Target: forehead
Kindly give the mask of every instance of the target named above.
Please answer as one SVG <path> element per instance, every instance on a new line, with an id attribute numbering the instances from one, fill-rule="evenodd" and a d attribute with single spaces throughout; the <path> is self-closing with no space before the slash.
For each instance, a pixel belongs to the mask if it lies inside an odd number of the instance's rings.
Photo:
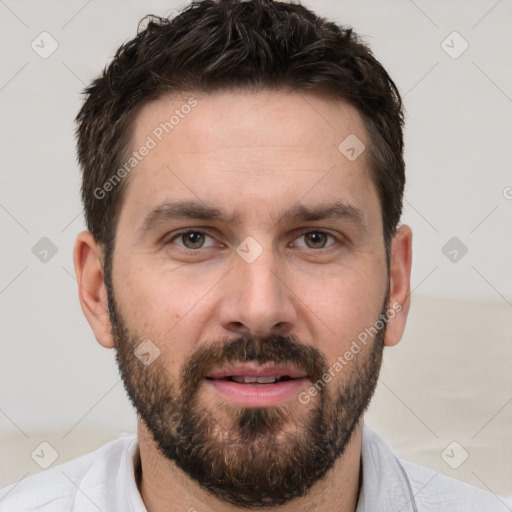
<path id="1" fill-rule="evenodd" d="M 133 145 L 143 144 L 146 137 L 150 134 L 158 145 L 179 148 L 180 152 L 208 154 L 212 167 L 216 166 L 217 158 L 223 163 L 222 156 L 225 147 L 243 149 L 245 153 L 250 148 L 255 150 L 265 145 L 269 165 L 276 154 L 287 150 L 314 157 L 328 149 L 337 156 L 338 146 L 344 136 L 354 132 L 362 141 L 367 139 L 366 129 L 360 115 L 356 109 L 342 100 L 331 100 L 312 94 L 275 91 L 247 92 L 236 90 L 207 94 L 198 92 L 183 93 L 165 96 L 149 103 L 142 108 L 134 122 Z M 240 164 L 233 170 L 240 170 Z"/>
<path id="2" fill-rule="evenodd" d="M 281 211 L 283 206 L 327 199 L 345 199 L 350 203 L 363 203 L 377 199 L 371 179 L 367 161 L 368 134 L 361 116 L 356 109 L 344 101 L 326 99 L 317 95 L 276 91 L 245 92 L 241 91 L 224 91 L 212 94 L 195 92 L 167 95 L 144 106 L 134 120 L 131 150 L 143 154 L 130 174 L 123 210 L 127 207 L 142 216 L 158 203 L 184 197 L 235 211 L 250 207 L 253 214 L 255 205 L 267 210 L 276 204 Z"/>

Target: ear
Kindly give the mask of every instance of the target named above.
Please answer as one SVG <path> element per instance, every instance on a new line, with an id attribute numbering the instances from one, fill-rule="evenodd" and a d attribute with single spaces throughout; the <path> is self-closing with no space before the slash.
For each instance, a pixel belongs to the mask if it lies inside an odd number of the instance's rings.
<path id="1" fill-rule="evenodd" d="M 74 248 L 74 264 L 78 287 L 79 298 L 82 310 L 90 325 L 98 342 L 106 348 L 114 348 L 114 343 L 111 331 L 111 326 L 108 308 L 106 288 L 104 282 L 103 263 L 103 252 L 101 248 L 96 242 L 90 232 L 84 231 L 79 234 L 76 240 Z"/>
<path id="2" fill-rule="evenodd" d="M 389 273 L 390 287 L 389 310 L 395 313 L 387 315 L 389 319 L 387 324 L 384 343 L 387 346 L 392 346 L 397 344 L 400 340 L 405 329 L 406 321 L 410 305 L 410 278 L 412 259 L 412 232 L 408 225 L 401 225 L 397 230 L 392 242 L 390 257 L 390 268 Z"/>

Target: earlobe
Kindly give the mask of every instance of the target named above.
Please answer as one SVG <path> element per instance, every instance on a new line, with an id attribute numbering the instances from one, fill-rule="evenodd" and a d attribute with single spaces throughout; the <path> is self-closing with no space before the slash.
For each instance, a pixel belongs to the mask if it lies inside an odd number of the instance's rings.
<path id="1" fill-rule="evenodd" d="M 106 289 L 104 281 L 103 264 L 103 253 L 101 248 L 96 242 L 90 232 L 84 231 L 77 236 L 74 248 L 74 264 L 78 287 L 79 298 L 82 309 L 95 335 L 97 341 L 106 348 L 113 348 L 114 344 L 112 336 Z"/>
<path id="2" fill-rule="evenodd" d="M 412 232 L 409 226 L 405 225 L 401 225 L 397 230 L 392 242 L 390 258 L 390 269 L 389 273 L 390 285 L 389 312 L 389 318 L 386 329 L 385 341 L 384 342 L 386 346 L 392 346 L 397 344 L 400 340 L 405 329 L 406 321 L 410 305 L 410 279 L 412 260 Z"/>

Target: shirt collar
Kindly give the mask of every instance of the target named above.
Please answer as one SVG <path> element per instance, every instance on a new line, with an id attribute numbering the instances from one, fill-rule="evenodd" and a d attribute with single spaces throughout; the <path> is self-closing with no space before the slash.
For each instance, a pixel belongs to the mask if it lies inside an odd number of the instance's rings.
<path id="1" fill-rule="evenodd" d="M 381 512 L 417 512 L 417 508 L 408 478 L 401 464 L 389 447 L 375 432 L 364 425 L 363 429 L 361 458 L 362 468 L 362 484 L 357 505 L 356 512 L 373 512 L 377 510 Z"/>
<path id="2" fill-rule="evenodd" d="M 127 477 L 127 484 L 130 500 L 132 506 L 133 512 L 147 512 L 136 483 L 136 468 L 140 466 L 141 462 L 140 456 L 140 452 L 137 435 L 135 436 L 128 448 L 126 456 L 127 464 L 129 469 Z"/>
<path id="3" fill-rule="evenodd" d="M 408 478 L 400 462 L 385 442 L 373 431 L 364 425 L 363 429 L 361 458 L 362 468 L 362 482 L 356 512 L 403 512 L 417 512 L 415 500 Z M 147 512 L 137 487 L 135 476 L 135 467 L 140 461 L 140 453 L 136 434 L 128 447 L 126 454 L 127 479 L 126 483 L 133 512 Z"/>

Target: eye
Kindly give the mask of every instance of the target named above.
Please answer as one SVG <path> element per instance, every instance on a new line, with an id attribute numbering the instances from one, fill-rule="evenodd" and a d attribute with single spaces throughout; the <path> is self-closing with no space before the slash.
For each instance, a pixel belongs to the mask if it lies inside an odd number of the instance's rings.
<path id="1" fill-rule="evenodd" d="M 169 239 L 167 243 L 174 243 L 177 245 L 186 249 L 191 249 L 191 250 L 204 248 L 206 247 L 210 247 L 214 245 L 214 239 L 202 231 L 190 230 L 176 234 Z M 207 243 L 208 239 L 212 242 Z"/>
<path id="2" fill-rule="evenodd" d="M 293 245 L 300 247 L 314 249 L 320 249 L 328 247 L 337 242 L 334 236 L 322 231 L 310 231 L 305 233 L 298 237 L 295 241 Z M 302 240 L 305 242 L 303 244 L 297 243 Z M 329 238 L 333 241 L 328 244 Z"/>

